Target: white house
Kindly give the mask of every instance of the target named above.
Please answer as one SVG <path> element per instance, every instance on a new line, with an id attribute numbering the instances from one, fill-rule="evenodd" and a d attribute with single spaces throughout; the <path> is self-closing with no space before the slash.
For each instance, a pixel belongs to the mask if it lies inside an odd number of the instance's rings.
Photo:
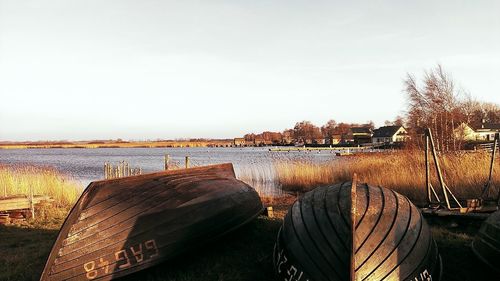
<path id="1" fill-rule="evenodd" d="M 461 123 L 454 131 L 455 137 L 458 139 L 468 141 L 492 141 L 496 133 L 500 132 L 500 124 L 490 123 L 485 123 L 481 124 L 481 127 L 475 129 L 465 123 Z"/>

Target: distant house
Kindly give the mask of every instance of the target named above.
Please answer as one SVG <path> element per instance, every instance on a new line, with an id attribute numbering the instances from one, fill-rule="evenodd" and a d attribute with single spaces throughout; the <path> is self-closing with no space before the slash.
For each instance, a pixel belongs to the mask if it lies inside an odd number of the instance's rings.
<path id="1" fill-rule="evenodd" d="M 326 137 L 325 140 L 325 144 L 330 145 L 335 145 L 339 144 L 342 140 L 342 135 L 340 134 L 335 134 L 330 137 Z"/>
<path id="2" fill-rule="evenodd" d="M 321 145 L 325 144 L 325 139 L 323 138 L 316 138 L 318 139 L 314 139 L 313 142 L 315 144 Z"/>
<path id="3" fill-rule="evenodd" d="M 351 128 L 350 129 L 350 134 L 354 143 L 359 144 L 368 143 L 372 142 L 372 134 L 373 136 L 372 130 L 368 127 L 353 127 Z"/>
<path id="4" fill-rule="evenodd" d="M 500 132 L 500 123 L 482 123 L 481 127 L 476 129 L 475 130 L 476 136 L 476 140 L 490 141 L 494 140 L 495 134 Z"/>
<path id="5" fill-rule="evenodd" d="M 467 123 L 463 122 L 454 129 L 454 134 L 455 138 L 460 140 L 467 141 L 472 141 L 476 140 L 476 133 L 474 129 L 470 126 Z"/>
<path id="6" fill-rule="evenodd" d="M 472 127 L 466 123 L 462 123 L 454 129 L 455 138 L 466 141 L 493 141 L 495 134 L 500 132 L 500 123 L 482 123 L 480 128 L 475 128 Z"/>
<path id="7" fill-rule="evenodd" d="M 386 144 L 391 144 L 403 142 L 409 138 L 407 130 L 402 126 L 384 126 L 374 130 L 372 138 L 372 143 L 375 144 L 385 143 Z"/>
<path id="8" fill-rule="evenodd" d="M 238 147 L 246 146 L 247 144 L 245 139 L 243 138 L 234 138 L 233 143 L 234 146 L 240 146 Z"/>

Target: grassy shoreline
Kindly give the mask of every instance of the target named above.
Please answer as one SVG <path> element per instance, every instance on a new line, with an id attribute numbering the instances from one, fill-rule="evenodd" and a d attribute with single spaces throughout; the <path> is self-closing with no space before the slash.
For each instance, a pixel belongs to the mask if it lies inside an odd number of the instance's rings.
<path id="1" fill-rule="evenodd" d="M 238 230 L 207 245 L 178 257 L 173 260 L 131 275 L 124 278 L 124 280 L 160 280 L 183 281 L 227 280 L 246 281 L 260 280 L 269 281 L 276 280 L 273 269 L 272 253 L 277 233 L 289 206 L 296 199 L 290 196 L 277 200 L 273 198 L 276 218 L 269 218 L 261 216 L 252 222 Z M 19 280 L 38 280 L 52 245 L 57 236 L 58 230 L 64 219 L 64 215 L 60 215 L 32 221 L 28 225 L 20 226 L 0 226 L 0 253 L 0 280 L 10 281 Z M 443 260 L 444 273 L 442 281 L 488 281 L 497 274 L 483 264 L 471 253 L 470 244 L 479 226 L 479 222 L 473 221 L 457 222 L 453 220 L 429 219 L 429 223 Z M 271 199 L 263 199 L 266 203 Z"/>
<path id="2" fill-rule="evenodd" d="M 129 276 L 126 280 L 275 280 L 272 259 L 272 252 L 278 230 L 289 207 L 297 199 L 289 194 L 278 198 L 261 198 L 265 205 L 273 205 L 275 218 L 260 217 L 237 231 L 195 252 L 188 253 L 174 260 Z M 81 188 L 68 177 L 52 169 L 31 167 L 14 167 L 0 166 L 0 184 L 7 184 L 9 193 L 22 193 L 27 191 L 27 187 L 34 186 L 37 192 L 53 196 L 57 201 L 53 208 L 45 210 L 38 210 L 36 219 L 20 225 L 0 226 L 0 280 L 38 280 L 52 245 L 67 214 L 79 195 Z M 303 192 L 321 184 L 349 180 L 353 172 L 357 172 L 361 180 L 395 189 L 415 200 L 424 195 L 423 182 L 423 156 L 408 154 L 379 154 L 359 155 L 336 163 L 314 164 L 303 162 L 277 162 L 278 181 L 286 188 L 299 190 Z M 444 275 L 442 281 L 475 281 L 490 280 L 495 273 L 480 262 L 472 253 L 469 246 L 479 226 L 478 222 L 471 221 L 437 220 L 428 220 L 442 256 L 444 265 Z M 486 176 L 482 170 L 485 162 L 489 161 L 486 154 L 482 154 L 462 156 L 452 155 L 446 156 L 443 162 L 443 168 L 447 171 L 445 177 L 449 185 L 455 184 L 459 193 L 465 196 L 476 193 L 479 183 L 484 183 Z M 461 179 L 465 179 L 462 185 L 457 185 Z M 494 181 L 498 183 L 500 178 L 496 176 Z"/>
<path id="3" fill-rule="evenodd" d="M 296 161 L 276 161 L 275 168 L 278 182 L 284 190 L 304 192 L 321 185 L 347 181 L 351 180 L 353 173 L 357 174 L 360 181 L 392 189 L 406 196 L 415 203 L 419 204 L 426 201 L 425 178 L 425 162 L 423 153 L 419 151 L 397 151 L 399 152 L 365 153 L 351 156 L 325 163 L 316 163 Z M 490 164 L 491 154 L 484 152 L 463 152 L 461 153 L 452 153 L 440 156 L 441 169 L 446 183 L 458 198 L 477 198 L 487 180 Z M 494 168 L 495 172 L 493 179 L 494 185 L 500 188 L 500 161 L 496 159 Z M 435 189 L 439 187 L 435 170 L 431 160 L 431 182 Z M 498 189 L 494 189 L 491 194 L 497 194 Z"/>
<path id="4" fill-rule="evenodd" d="M 62 208 L 69 208 L 74 204 L 81 194 L 83 187 L 69 176 L 62 173 L 52 168 L 46 167 L 40 167 L 23 165 L 13 166 L 0 165 L 0 196 L 23 195 L 29 195 L 32 188 L 34 195 L 45 195 L 49 196 L 55 200 L 55 207 Z"/>

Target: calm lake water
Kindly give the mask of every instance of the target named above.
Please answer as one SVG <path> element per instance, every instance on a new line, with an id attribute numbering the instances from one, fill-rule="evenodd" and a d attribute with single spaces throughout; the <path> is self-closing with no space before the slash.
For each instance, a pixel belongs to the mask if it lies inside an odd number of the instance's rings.
<path id="1" fill-rule="evenodd" d="M 84 185 L 88 185 L 91 181 L 104 179 L 103 166 L 106 161 L 116 166 L 120 161 L 127 161 L 131 167 L 142 168 L 143 173 L 153 172 L 163 170 L 165 153 L 170 155 L 171 163 L 183 166 L 186 156 L 190 157 L 191 166 L 198 166 L 231 162 L 234 166 L 237 177 L 253 186 L 261 193 L 271 195 L 281 192 L 276 180 L 273 165 L 274 161 L 291 160 L 299 160 L 315 162 L 323 162 L 330 161 L 336 157 L 334 153 L 329 151 L 313 152 L 270 152 L 268 148 L 104 148 L 100 149 L 0 149 L 0 163 L 9 164 L 23 164 L 53 167 L 73 177 Z"/>

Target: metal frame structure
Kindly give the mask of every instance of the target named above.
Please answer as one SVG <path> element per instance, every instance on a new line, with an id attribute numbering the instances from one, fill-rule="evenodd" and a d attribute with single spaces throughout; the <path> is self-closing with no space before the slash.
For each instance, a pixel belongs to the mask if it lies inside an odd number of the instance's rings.
<path id="1" fill-rule="evenodd" d="M 444 207 L 450 210 L 459 210 L 463 207 L 447 185 L 444 181 L 436 151 L 432 135 L 430 128 L 425 129 L 425 154 L 426 176 L 426 181 L 427 199 L 429 207 Z M 444 201 L 442 201 L 435 189 L 432 185 L 430 179 L 430 167 L 429 150 L 431 150 L 432 155 L 441 191 L 444 197 Z M 452 198 L 455 206 L 452 206 L 451 202 L 450 197 Z M 432 200 L 434 195 L 435 200 L 436 201 Z"/>

